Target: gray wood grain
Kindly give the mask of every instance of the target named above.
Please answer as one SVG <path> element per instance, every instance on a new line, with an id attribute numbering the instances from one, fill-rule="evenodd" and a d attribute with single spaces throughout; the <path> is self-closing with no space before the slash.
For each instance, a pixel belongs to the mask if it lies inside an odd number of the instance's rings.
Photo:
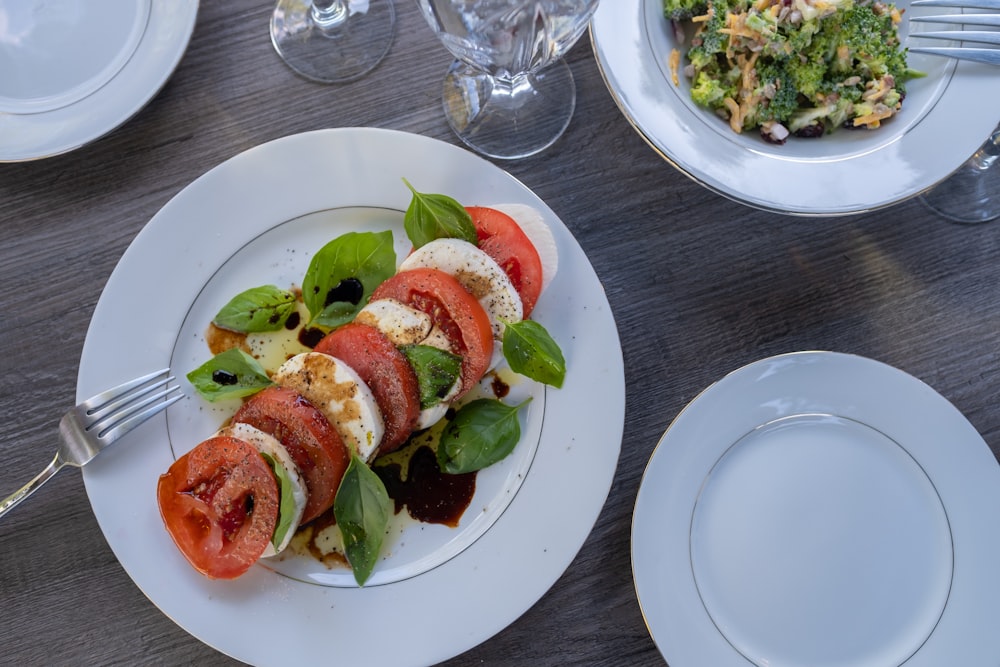
<path id="1" fill-rule="evenodd" d="M 603 281 L 621 333 L 627 382 L 627 410 L 621 458 L 610 496 L 589 539 L 564 575 L 534 607 L 497 636 L 446 663 L 450 665 L 663 665 L 663 660 L 647 633 L 631 583 L 629 544 L 631 512 L 644 466 L 658 439 L 677 412 L 704 387 L 741 365 L 772 354 L 811 348 L 859 353 L 896 366 L 928 382 L 964 412 L 995 451 L 1000 445 L 1000 358 L 1000 225 L 962 226 L 939 221 L 915 200 L 859 217 L 798 219 L 753 210 L 706 191 L 658 157 L 626 122 L 606 90 L 585 37 L 568 56 L 578 84 L 578 110 L 565 136 L 541 156 L 501 165 L 545 200 L 575 234 Z M 408 0 L 398 0 L 399 33 L 387 59 L 368 77 L 346 86 L 323 86 L 298 78 L 277 58 L 266 35 L 272 1 L 203 2 L 189 50 L 166 87 L 129 123 L 83 149 L 36 162 L 0 165 L 0 405 L 8 423 L 0 438 L 0 494 L 10 493 L 43 468 L 54 452 L 57 420 L 73 402 L 79 359 L 91 314 L 106 280 L 129 243 L 161 206 L 199 175 L 245 149 L 285 135 L 331 126 L 372 126 L 410 131 L 457 144 L 440 111 L 439 82 L 450 60 Z M 132 583 L 109 549 L 93 515 L 78 471 L 68 469 L 0 523 L 0 658 L 3 664 L 170 665 L 226 665 L 234 662 L 190 636 L 157 610 Z"/>

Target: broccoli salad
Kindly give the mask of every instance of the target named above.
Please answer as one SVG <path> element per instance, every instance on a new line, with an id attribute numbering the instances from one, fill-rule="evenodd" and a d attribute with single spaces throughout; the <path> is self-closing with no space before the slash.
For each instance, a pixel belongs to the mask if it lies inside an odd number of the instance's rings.
<path id="1" fill-rule="evenodd" d="M 763 138 L 772 143 L 784 143 L 788 136 L 818 137 L 840 126 L 873 129 L 899 111 L 905 93 L 904 82 L 917 74 L 909 70 L 896 28 L 902 19 L 896 6 L 875 0 L 664 0 L 664 13 L 681 35 L 682 22 L 690 22 L 695 28 L 682 70 L 690 82 L 692 101 L 723 116 L 736 133 L 758 128 Z M 679 83 L 680 51 L 674 49 L 670 63 L 675 84 Z"/>

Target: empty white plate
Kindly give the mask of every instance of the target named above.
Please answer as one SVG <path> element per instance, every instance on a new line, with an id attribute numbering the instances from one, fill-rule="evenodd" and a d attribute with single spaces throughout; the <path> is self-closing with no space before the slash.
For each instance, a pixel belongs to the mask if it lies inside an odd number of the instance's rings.
<path id="1" fill-rule="evenodd" d="M 821 352 L 782 355 L 747 365 L 708 388 L 681 412 L 664 435 L 651 458 L 637 498 L 632 533 L 633 571 L 637 593 L 650 633 L 671 667 L 748 665 L 821 667 L 968 664 L 990 664 L 1000 653 L 1000 639 L 990 626 L 1000 610 L 1000 577 L 994 564 L 1000 552 L 1000 465 L 977 432 L 952 405 L 926 385 L 897 369 L 858 356 Z"/>
<path id="2" fill-rule="evenodd" d="M 85 0 L 0 0 L 0 161 L 27 160 L 55 155 L 80 147 L 120 126 L 135 114 L 160 90 L 182 57 L 194 27 L 198 6 L 197 0 L 120 0 L 116 2 L 89 2 Z"/>

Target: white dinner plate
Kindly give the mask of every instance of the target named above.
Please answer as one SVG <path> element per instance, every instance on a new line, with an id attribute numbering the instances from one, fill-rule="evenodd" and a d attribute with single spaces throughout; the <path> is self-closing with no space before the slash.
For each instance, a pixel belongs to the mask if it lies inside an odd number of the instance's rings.
<path id="1" fill-rule="evenodd" d="M 52 0 L 46 1 L 0 0 L 0 162 L 22 161 L 58 155 L 83 146 L 122 125 L 151 100 L 169 78 L 185 52 L 196 21 L 199 0 L 117 0 L 113 2 L 91 2 L 87 0 Z"/>
<path id="2" fill-rule="evenodd" d="M 401 245 L 403 212 L 411 199 L 403 177 L 421 191 L 447 194 L 466 204 L 519 203 L 536 207 L 553 232 L 559 253 L 559 270 L 531 316 L 547 328 L 563 349 L 568 369 L 563 389 L 541 388 L 528 381 L 512 389 L 536 395 L 523 419 L 521 441 L 505 467 L 479 474 L 474 501 L 456 529 L 420 525 L 393 538 L 368 587 L 356 588 L 345 570 L 329 570 L 315 561 L 257 565 L 235 581 L 209 581 L 188 566 L 163 528 L 154 497 L 157 479 L 179 455 L 212 433 L 225 416 L 196 396 L 184 380 L 187 398 L 83 470 L 87 492 L 106 539 L 131 578 L 164 613 L 200 640 L 245 662 L 262 665 L 314 664 L 336 655 L 339 663 L 372 665 L 425 665 L 445 660 L 480 643 L 508 625 L 539 599 L 565 570 L 589 534 L 610 489 L 620 449 L 624 415 L 624 378 L 620 344 L 608 301 L 590 263 L 564 224 L 528 188 L 494 165 L 460 148 L 417 135 L 377 129 L 334 129 L 289 136 L 244 152 L 198 178 L 165 205 L 136 237 L 111 276 L 95 310 L 83 350 L 77 393 L 82 398 L 140 373 L 169 365 L 180 378 L 209 355 L 202 339 L 207 313 L 247 287 L 301 278 L 312 254 L 326 241 L 353 229 L 391 229 Z"/>
<path id="3" fill-rule="evenodd" d="M 717 193 L 757 208 L 799 215 L 833 215 L 857 213 L 891 205 L 936 185 L 969 158 L 992 133 L 1000 119 L 1000 86 L 996 86 L 996 67 L 917 54 L 909 56 L 909 66 L 926 73 L 927 77 L 909 81 L 901 113 L 874 131 L 841 129 L 818 139 L 790 138 L 782 147 L 766 143 L 755 133 L 735 134 L 725 121 L 690 101 L 688 82 L 681 73 L 678 87 L 673 84 L 668 61 L 671 50 L 680 47 L 662 13 L 663 0 L 621 0 L 600 3 L 591 24 L 592 43 L 604 80 L 624 115 L 653 149 L 688 176 Z M 905 10 L 901 32 L 904 39 L 911 26 L 910 16 L 951 13 L 959 10 L 909 6 L 909 0 L 895 4 Z M 954 30 L 956 26 L 913 23 L 913 31 Z"/>
<path id="4" fill-rule="evenodd" d="M 854 667 L 992 665 L 1000 654 L 1000 637 L 994 628 L 1000 605 L 1000 467 L 988 446 L 958 410 L 930 387 L 900 370 L 863 357 L 829 352 L 800 352 L 765 359 L 736 370 L 702 392 L 676 417 L 657 446 L 644 473 L 633 516 L 632 557 L 635 587 L 649 631 L 670 667 L 760 665 L 769 667 L 850 665 Z"/>

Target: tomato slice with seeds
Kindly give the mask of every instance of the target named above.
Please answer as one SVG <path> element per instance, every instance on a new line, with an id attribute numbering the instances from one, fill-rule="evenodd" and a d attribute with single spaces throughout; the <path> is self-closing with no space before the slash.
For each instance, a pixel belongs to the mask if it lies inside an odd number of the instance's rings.
<path id="1" fill-rule="evenodd" d="M 525 320 L 529 317 L 541 293 L 543 285 L 543 271 L 541 259 L 535 247 L 516 221 L 505 213 L 488 207 L 466 207 L 476 228 L 479 248 L 491 257 L 507 274 L 522 300 Z"/>
<path id="2" fill-rule="evenodd" d="M 176 460 L 159 479 L 157 490 L 158 503 L 162 519 L 175 544 L 193 567 L 206 576 L 218 579 L 232 579 L 246 572 L 262 555 L 273 535 L 278 518 L 279 498 L 278 483 L 268 463 L 252 445 L 232 437 L 216 436 L 201 443 L 188 453 Z"/>
<path id="3" fill-rule="evenodd" d="M 419 385 L 415 372 L 404 354 L 379 329 L 359 323 L 349 323 L 338 328 L 326 336 L 315 346 L 314 350 L 336 357 L 354 370 L 370 388 L 382 413 L 385 431 L 377 453 L 384 454 L 393 451 L 405 442 L 413 431 L 420 413 Z"/>
<path id="4" fill-rule="evenodd" d="M 391 277 L 374 290 L 370 300 L 393 298 L 430 315 L 434 324 L 446 335 L 452 346 L 452 352 L 462 357 L 460 397 L 472 389 L 488 370 L 493 350 L 493 336 L 489 318 L 482 306 L 454 277 L 440 270 L 428 268 L 418 268 L 400 272 Z"/>
<path id="5" fill-rule="evenodd" d="M 313 520 L 332 506 L 341 480 L 350 460 L 348 450 L 339 435 L 323 414 L 299 393 L 286 387 L 271 386 L 254 395 L 245 402 L 233 417 L 233 421 L 249 424 L 273 436 L 281 442 L 305 479 L 308 497 L 301 521 L 302 525 Z"/>

